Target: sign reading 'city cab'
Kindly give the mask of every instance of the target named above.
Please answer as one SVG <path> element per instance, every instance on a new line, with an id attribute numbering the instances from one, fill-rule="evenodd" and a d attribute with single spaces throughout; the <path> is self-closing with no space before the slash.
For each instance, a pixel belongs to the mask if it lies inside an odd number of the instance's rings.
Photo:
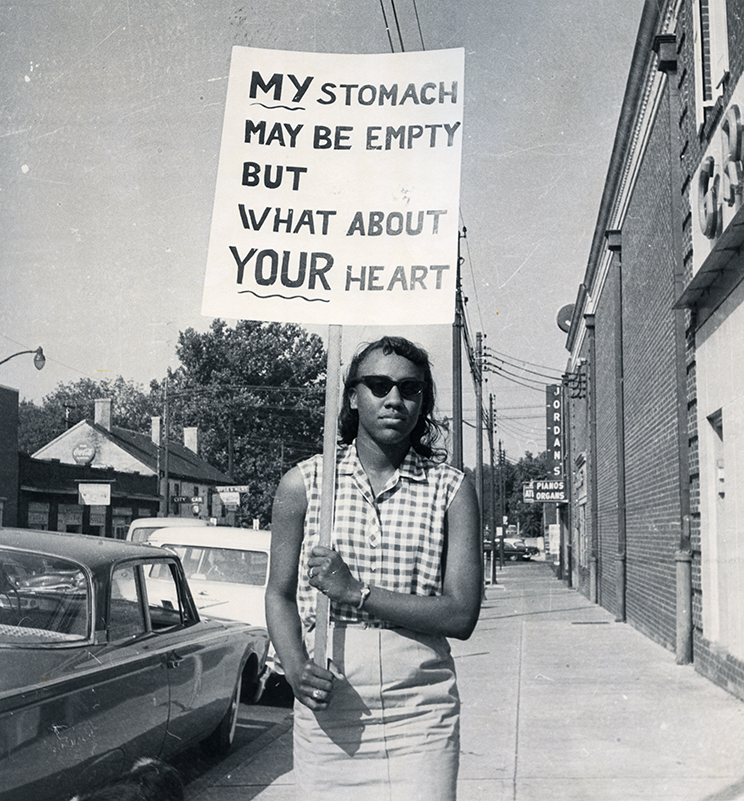
<path id="1" fill-rule="evenodd" d="M 232 55 L 203 298 L 202 313 L 208 316 L 322 324 L 398 324 L 409 321 L 414 302 L 417 324 L 452 323 L 456 273 L 461 145 L 463 133 L 463 49 L 377 55 L 349 55 L 291 52 L 235 47 Z"/>

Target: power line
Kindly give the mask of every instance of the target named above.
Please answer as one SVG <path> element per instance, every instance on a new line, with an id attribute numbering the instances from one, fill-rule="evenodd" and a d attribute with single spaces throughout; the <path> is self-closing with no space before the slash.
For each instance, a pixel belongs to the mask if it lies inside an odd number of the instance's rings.
<path id="1" fill-rule="evenodd" d="M 392 38 L 386 12 L 384 6 L 384 0 L 380 0 L 380 5 L 382 13 L 386 31 L 388 36 L 391 52 L 395 52 L 394 49 Z"/>
<path id="2" fill-rule="evenodd" d="M 523 370 L 523 372 L 529 373 L 554 382 L 560 383 L 561 379 L 559 376 L 554 376 L 532 370 L 521 365 L 513 363 L 497 357 L 492 357 L 514 368 Z M 501 369 L 499 366 L 487 361 L 488 357 L 484 358 L 484 364 L 498 368 L 496 369 Z"/>
<path id="3" fill-rule="evenodd" d="M 510 381 L 531 390 L 538 391 L 544 391 L 545 384 L 534 379 L 527 377 L 519 376 L 503 368 L 496 365 L 489 365 L 490 371 L 501 376 L 506 380 Z M 538 386 L 534 386 L 533 384 L 538 384 Z M 524 383 L 526 382 L 533 382 L 531 383 Z"/>
<path id="4" fill-rule="evenodd" d="M 423 37 L 420 21 L 416 0 L 413 0 L 413 5 L 417 24 L 419 35 L 421 42 L 422 50 L 426 50 Z"/>
<path id="5" fill-rule="evenodd" d="M 395 3 L 395 0 L 391 0 L 391 4 L 395 21 L 397 31 L 400 43 L 401 48 L 401 52 L 405 52 L 405 48 L 403 43 L 401 31 Z"/>
<path id="6" fill-rule="evenodd" d="M 501 352 L 496 351 L 492 348 L 486 346 L 485 349 L 494 355 L 502 358 L 508 360 L 515 360 L 515 357 L 510 356 Z M 534 363 L 524 360 L 520 359 L 516 359 L 516 360 L 528 365 L 549 371 L 554 368 L 547 366 Z"/>

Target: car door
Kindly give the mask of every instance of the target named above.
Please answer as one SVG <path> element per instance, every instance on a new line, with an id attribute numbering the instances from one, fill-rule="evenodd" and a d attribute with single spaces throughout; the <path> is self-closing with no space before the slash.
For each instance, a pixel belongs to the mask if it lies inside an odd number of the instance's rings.
<path id="1" fill-rule="evenodd" d="M 235 625 L 217 621 L 202 621 L 189 626 L 189 604 L 185 594 L 182 574 L 172 565 L 159 562 L 144 566 L 143 576 L 147 591 L 148 611 L 154 638 L 167 663 L 170 695 L 170 710 L 164 752 L 166 758 L 189 742 L 203 739 L 216 728 L 225 712 L 240 672 L 243 652 L 248 638 L 241 632 L 237 638 Z"/>

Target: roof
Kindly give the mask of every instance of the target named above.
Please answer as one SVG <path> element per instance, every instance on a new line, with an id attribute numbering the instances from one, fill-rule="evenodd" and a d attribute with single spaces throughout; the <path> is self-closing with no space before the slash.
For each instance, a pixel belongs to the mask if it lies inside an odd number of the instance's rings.
<path id="1" fill-rule="evenodd" d="M 160 529 L 152 534 L 148 542 L 154 545 L 170 545 L 199 546 L 245 550 L 269 551 L 271 543 L 271 531 L 215 526 L 205 526 L 203 527 L 185 528 L 173 527 Z"/>
<path id="2" fill-rule="evenodd" d="M 169 475 L 199 479 L 211 482 L 231 483 L 230 477 L 208 463 L 182 444 L 169 439 Z M 152 440 L 149 434 L 143 434 L 115 426 L 111 427 L 110 431 L 94 423 L 90 423 L 97 430 L 114 441 L 134 457 L 141 461 L 154 471 L 158 470 L 158 447 Z"/>
<path id="3" fill-rule="evenodd" d="M 44 554 L 53 557 L 66 558 L 87 565 L 93 569 L 108 564 L 117 559 L 128 557 L 141 558 L 153 558 L 153 547 L 134 543 L 88 535 L 63 533 L 14 528 L 0 528 L 0 547 L 12 547 Z"/>
<path id="4" fill-rule="evenodd" d="M 133 460 L 140 463 L 156 475 L 161 467 L 159 460 L 159 447 L 152 440 L 150 435 L 115 426 L 109 429 L 86 418 L 33 453 L 33 459 L 44 460 L 50 458 L 59 458 L 60 443 L 79 438 L 84 428 L 94 431 L 97 437 L 108 440 L 112 445 L 125 453 Z M 233 483 L 230 477 L 211 465 L 184 445 L 173 440 L 169 440 L 169 458 L 168 471 L 170 477 L 191 480 L 196 483 L 219 484 L 229 484 Z M 71 463 L 63 459 L 64 463 Z"/>

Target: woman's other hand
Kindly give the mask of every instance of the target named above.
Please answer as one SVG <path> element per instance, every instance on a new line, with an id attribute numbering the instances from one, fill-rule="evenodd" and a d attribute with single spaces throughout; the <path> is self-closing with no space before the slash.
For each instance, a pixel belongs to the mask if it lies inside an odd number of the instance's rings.
<path id="1" fill-rule="evenodd" d="M 293 690 L 296 699 L 313 711 L 319 711 L 327 709 L 332 699 L 334 676 L 330 671 L 323 668 L 310 659 L 304 663 L 298 676 L 286 676 Z"/>

